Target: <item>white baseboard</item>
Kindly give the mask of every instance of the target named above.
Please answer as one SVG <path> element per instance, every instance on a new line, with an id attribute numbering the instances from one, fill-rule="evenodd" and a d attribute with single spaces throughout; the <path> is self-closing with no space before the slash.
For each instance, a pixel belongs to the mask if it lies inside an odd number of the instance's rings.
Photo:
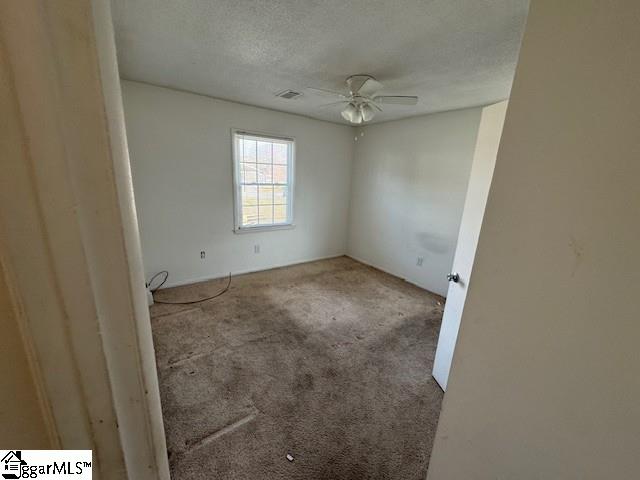
<path id="1" fill-rule="evenodd" d="M 432 291 L 427 288 L 426 287 L 408 279 L 405 277 L 394 272 L 381 267 L 364 260 L 354 255 L 348 253 L 344 255 L 350 258 L 363 264 L 381 271 L 398 278 L 408 283 L 416 286 L 430 293 L 446 298 L 447 297 Z"/>
<path id="2" fill-rule="evenodd" d="M 330 255 L 310 258 L 297 261 L 271 265 L 267 267 L 255 269 L 250 269 L 231 271 L 231 275 L 233 276 L 264 271 L 307 263 L 334 258 L 342 257 L 348 255 L 345 253 L 339 253 Z M 180 286 L 188 285 L 201 282 L 226 278 L 228 273 L 223 275 L 219 274 L 193 278 L 172 282 L 168 280 L 162 287 L 161 289 L 170 288 Z"/>
<path id="3" fill-rule="evenodd" d="M 354 255 L 348 253 L 344 255 L 358 262 L 393 276 L 402 280 L 420 287 L 421 288 L 425 288 L 408 280 L 407 278 L 389 270 L 381 267 Z"/>

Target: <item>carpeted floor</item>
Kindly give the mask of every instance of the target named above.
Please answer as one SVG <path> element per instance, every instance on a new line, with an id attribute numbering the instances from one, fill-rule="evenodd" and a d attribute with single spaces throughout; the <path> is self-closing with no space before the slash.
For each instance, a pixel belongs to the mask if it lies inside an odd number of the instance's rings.
<path id="1" fill-rule="evenodd" d="M 422 480 L 425 476 L 443 394 L 431 376 L 431 371 L 442 313 L 443 298 L 346 257 L 332 259 L 234 277 L 229 292 L 217 299 L 191 306 L 153 305 L 151 312 L 172 480 L 218 479 L 267 480 L 279 479 L 332 480 L 381 479 Z M 226 279 L 158 291 L 156 298 L 164 300 L 204 298 L 224 287 Z"/>

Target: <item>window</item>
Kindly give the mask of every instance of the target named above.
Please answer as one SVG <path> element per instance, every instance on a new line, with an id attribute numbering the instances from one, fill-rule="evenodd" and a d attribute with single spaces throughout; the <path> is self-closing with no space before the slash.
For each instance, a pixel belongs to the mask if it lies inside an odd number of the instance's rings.
<path id="1" fill-rule="evenodd" d="M 235 228 L 236 232 L 257 229 L 281 228 L 292 225 L 293 170 L 294 160 L 294 140 L 238 131 L 233 131 L 233 142 L 235 193 Z"/>

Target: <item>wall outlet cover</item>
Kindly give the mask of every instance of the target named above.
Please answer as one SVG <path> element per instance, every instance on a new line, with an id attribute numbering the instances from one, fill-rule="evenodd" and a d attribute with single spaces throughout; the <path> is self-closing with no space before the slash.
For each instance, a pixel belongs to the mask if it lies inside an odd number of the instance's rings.
<path id="1" fill-rule="evenodd" d="M 146 290 L 147 300 L 148 306 L 152 306 L 154 304 L 154 300 L 152 292 L 151 292 L 148 287 Z"/>

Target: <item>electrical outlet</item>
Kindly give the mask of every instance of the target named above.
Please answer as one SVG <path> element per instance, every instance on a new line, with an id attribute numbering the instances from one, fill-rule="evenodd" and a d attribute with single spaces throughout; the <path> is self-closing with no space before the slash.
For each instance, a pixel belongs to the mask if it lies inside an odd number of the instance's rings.
<path id="1" fill-rule="evenodd" d="M 206 254 L 205 251 L 201 251 L 200 253 L 200 257 L 201 259 L 205 259 Z"/>
<path id="2" fill-rule="evenodd" d="M 260 252 L 260 246 L 261 245 L 258 244 L 254 245 L 254 252 L 255 254 L 259 254 Z"/>
<path id="3" fill-rule="evenodd" d="M 417 257 L 417 260 L 416 265 L 421 267 L 423 264 L 423 259 L 424 261 L 423 257 Z"/>

